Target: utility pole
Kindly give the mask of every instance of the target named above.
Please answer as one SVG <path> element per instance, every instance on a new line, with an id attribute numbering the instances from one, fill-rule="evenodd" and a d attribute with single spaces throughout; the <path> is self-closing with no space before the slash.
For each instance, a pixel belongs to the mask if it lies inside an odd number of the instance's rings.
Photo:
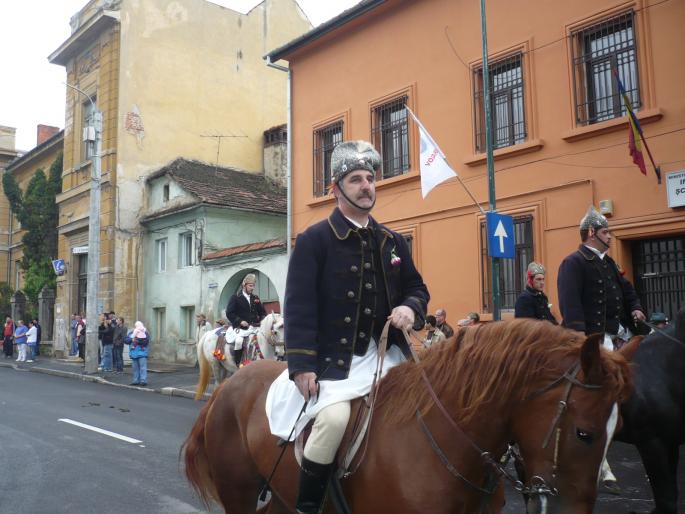
<path id="1" fill-rule="evenodd" d="M 487 26 L 486 19 L 485 0 L 480 0 L 481 16 L 482 47 L 483 61 L 483 97 L 485 121 L 485 126 L 486 152 L 489 196 L 489 210 L 496 213 L 496 204 L 495 181 L 493 150 L 490 83 L 489 76 L 488 54 L 487 41 Z M 499 273 L 499 258 L 491 256 L 493 312 L 493 320 L 497 321 L 501 319 L 500 308 Z"/>
<path id="2" fill-rule="evenodd" d="M 88 126 L 83 129 L 83 142 L 89 145 L 94 143 L 94 153 L 92 157 L 90 197 L 87 288 L 86 321 L 86 340 L 85 373 L 96 373 L 98 366 L 98 306 L 99 284 L 100 246 L 101 160 L 102 128 L 102 114 L 91 97 L 76 87 L 66 84 L 69 88 L 73 89 L 88 98 L 93 108 L 93 113 Z"/>

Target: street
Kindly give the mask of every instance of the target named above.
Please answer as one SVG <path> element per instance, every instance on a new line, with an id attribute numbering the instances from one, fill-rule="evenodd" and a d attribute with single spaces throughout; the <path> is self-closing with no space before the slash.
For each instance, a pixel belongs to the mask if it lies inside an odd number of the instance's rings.
<path id="1" fill-rule="evenodd" d="M 203 403 L 177 397 L 95 383 L 0 367 L 0 434 L 0 514 L 71 513 L 139 513 L 192 514 L 206 511 L 186 481 L 178 458 L 180 447 Z M 598 514 L 645 513 L 652 509 L 651 492 L 636 448 L 622 443 L 613 443 L 609 452 L 609 459 L 623 492 L 618 496 L 601 491 L 594 511 Z M 506 483 L 507 502 L 503 513 L 525 513 L 521 496 Z M 680 484 L 680 510 L 685 511 L 685 488 L 685 446 L 681 449 Z"/>
<path id="2" fill-rule="evenodd" d="M 0 368 L 0 471 L 0 514 L 71 513 L 143 513 L 186 514 L 206 512 L 186 481 L 179 460 L 179 449 L 202 404 L 185 399 L 34 373 L 16 371 L 10 368 Z M 132 443 L 72 424 L 72 420 L 139 441 Z"/>

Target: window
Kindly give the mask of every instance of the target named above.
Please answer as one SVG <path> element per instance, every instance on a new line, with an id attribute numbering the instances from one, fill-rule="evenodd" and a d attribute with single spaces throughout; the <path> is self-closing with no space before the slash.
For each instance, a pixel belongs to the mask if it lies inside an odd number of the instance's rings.
<path id="1" fill-rule="evenodd" d="M 94 106 L 96 99 L 95 95 L 92 95 L 93 102 L 87 101 L 82 104 L 82 127 L 84 135 L 83 139 L 86 139 L 87 132 L 84 130 L 88 127 L 94 127 L 94 113 L 95 111 Z M 89 142 L 84 140 L 82 142 L 82 156 L 83 160 L 90 160 L 95 154 L 95 141 L 94 140 Z M 94 134 L 92 134 L 94 138 Z"/>
<path id="2" fill-rule="evenodd" d="M 501 259 L 499 269 L 500 273 L 499 284 L 501 309 L 514 309 L 516 300 L 525 287 L 525 282 L 527 267 L 534 257 L 533 233 L 533 215 L 514 217 L 515 259 Z M 485 220 L 481 224 L 481 245 L 483 269 L 482 279 L 483 301 L 483 312 L 492 312 L 492 293 L 491 288 L 492 284 L 491 259 L 488 254 L 487 245 L 487 233 Z"/>
<path id="3" fill-rule="evenodd" d="M 165 184 L 163 187 L 163 202 L 168 202 L 169 200 L 169 196 L 170 188 L 169 184 Z"/>
<path id="4" fill-rule="evenodd" d="M 409 97 L 403 96 L 373 108 L 372 113 L 372 142 L 381 155 L 381 172 L 377 179 L 387 178 L 404 174 L 410 169 L 408 126 L 406 104 Z"/>
<path id="5" fill-rule="evenodd" d="M 521 53 L 492 62 L 489 66 L 490 91 L 491 99 L 490 107 L 491 111 L 494 149 L 510 146 L 524 142 L 526 138 L 526 131 L 523 84 L 522 53 Z M 474 97 L 476 117 L 475 135 L 477 152 L 485 152 L 486 148 L 485 133 L 485 119 L 483 69 L 481 67 L 475 70 L 474 85 Z"/>
<path id="6" fill-rule="evenodd" d="M 15 260 L 15 284 L 14 289 L 16 290 L 20 290 L 21 288 L 21 281 L 22 275 L 21 264 L 21 260 L 17 260 L 16 262 Z"/>
<path id="7" fill-rule="evenodd" d="M 314 163 L 314 196 L 322 196 L 326 194 L 331 183 L 331 158 L 332 152 L 336 145 L 343 141 L 343 121 L 339 121 L 314 131 L 314 149 L 313 153 Z"/>
<path id="8" fill-rule="evenodd" d="M 77 260 L 78 275 L 77 298 L 77 313 L 83 314 L 87 312 L 87 293 L 88 271 L 88 254 L 79 254 L 74 256 Z"/>
<path id="9" fill-rule="evenodd" d="M 195 325 L 194 314 L 195 310 L 194 306 L 182 306 L 180 310 L 180 330 L 179 334 L 182 340 L 193 340 L 195 337 Z"/>
<path id="10" fill-rule="evenodd" d="M 179 267 L 185 267 L 192 266 L 194 261 L 193 258 L 193 236 L 192 232 L 187 232 L 179 235 Z"/>
<path id="11" fill-rule="evenodd" d="M 152 338 L 158 341 L 163 340 L 166 334 L 166 307 L 160 307 L 158 308 L 153 308 L 154 322 L 154 333 L 152 334 Z"/>
<path id="12" fill-rule="evenodd" d="M 626 111 L 621 98 L 614 72 L 616 70 L 636 111 L 640 104 L 640 97 L 634 24 L 634 13 L 630 11 L 589 27 L 571 33 L 573 58 L 574 92 L 577 124 L 586 125 L 600 122 L 625 115 Z"/>
<path id="13" fill-rule="evenodd" d="M 161 273 L 166 272 L 167 264 L 167 238 L 156 240 L 155 244 L 156 248 L 155 250 L 156 268 L 156 272 Z"/>

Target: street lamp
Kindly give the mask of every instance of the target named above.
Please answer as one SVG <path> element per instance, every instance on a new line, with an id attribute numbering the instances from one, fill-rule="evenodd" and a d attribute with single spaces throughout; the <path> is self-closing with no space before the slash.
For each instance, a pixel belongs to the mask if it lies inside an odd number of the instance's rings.
<path id="1" fill-rule="evenodd" d="M 87 94 L 73 85 L 65 84 L 69 88 L 73 89 L 87 98 L 90 102 L 93 109 L 93 114 L 83 132 L 83 141 L 87 144 L 95 144 L 95 151 L 92 157 L 91 176 L 89 221 L 87 291 L 86 316 L 86 338 L 85 373 L 96 373 L 98 365 L 98 306 L 97 301 L 99 293 L 100 235 L 101 156 L 102 128 L 102 114 L 98 109 L 93 99 Z"/>

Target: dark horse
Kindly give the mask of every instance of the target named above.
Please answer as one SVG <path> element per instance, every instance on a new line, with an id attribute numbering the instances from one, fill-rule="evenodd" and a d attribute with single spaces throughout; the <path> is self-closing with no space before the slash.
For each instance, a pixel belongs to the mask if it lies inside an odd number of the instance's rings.
<path id="1" fill-rule="evenodd" d="M 679 455 L 679 446 L 685 443 L 685 308 L 676 315 L 675 324 L 665 329 L 663 333 L 655 332 L 647 336 L 637 348 L 632 358 L 635 386 L 634 393 L 621 408 L 623 427 L 614 439 L 636 445 L 650 480 L 656 507 L 655 514 L 677 514 L 677 474 Z"/>
<path id="2" fill-rule="evenodd" d="M 355 473 L 341 480 L 344 492 L 354 514 L 411 513 L 476 513 L 483 507 L 484 491 L 493 467 L 479 452 L 486 450 L 495 458 L 504 454 L 510 441 L 517 441 L 531 481 L 525 485 L 534 497 L 529 511 L 540 513 L 591 513 L 596 498 L 599 468 L 617 417 L 617 403 L 628 397 L 632 383 L 629 366 L 622 355 L 609 353 L 600 348 L 601 336 L 587 336 L 535 320 L 520 319 L 467 329 L 451 339 L 424 352 L 421 363 L 407 362 L 392 369 L 382 381 L 365 456 Z M 220 386 L 202 410 L 184 445 L 185 474 L 207 504 L 212 497 L 230 514 L 255 513 L 259 491 L 272 470 L 281 450 L 270 433 L 264 409 L 266 393 L 273 380 L 284 368 L 282 363 L 259 361 L 240 370 Z M 299 471 L 290 445 L 271 482 L 272 498 L 265 510 L 270 513 L 293 512 Z M 500 512 L 504 503 L 501 480 L 495 476 L 496 493 L 490 497 L 486 512 Z M 446 412 L 432 399 L 423 379 L 424 372 Z"/>

